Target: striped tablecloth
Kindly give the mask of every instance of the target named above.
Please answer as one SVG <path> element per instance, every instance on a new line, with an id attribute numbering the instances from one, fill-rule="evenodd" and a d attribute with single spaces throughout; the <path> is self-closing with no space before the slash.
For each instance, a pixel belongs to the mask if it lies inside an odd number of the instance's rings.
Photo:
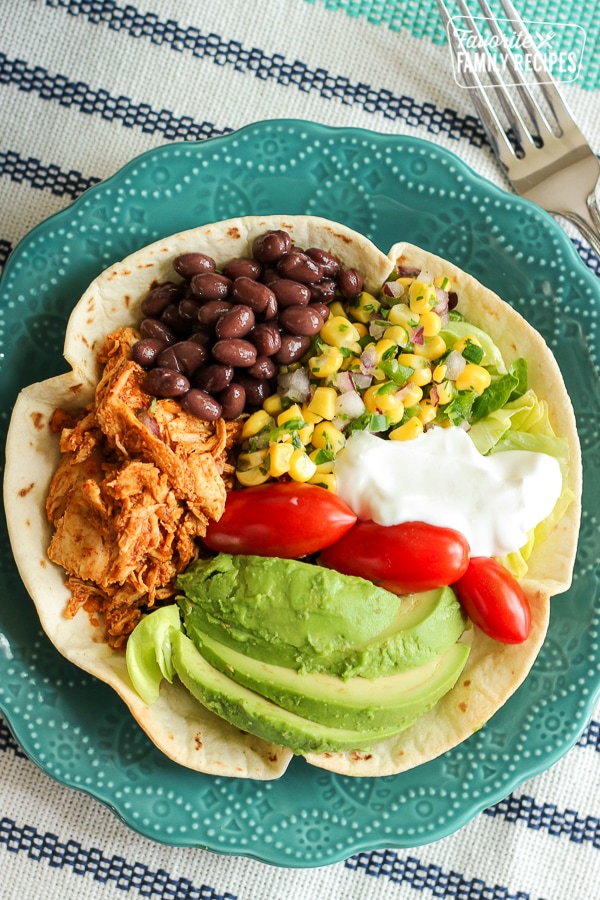
<path id="1" fill-rule="evenodd" d="M 434 0 L 273 0 L 253 3 L 233 0 L 0 0 L 0 265 L 29 230 L 142 152 L 173 141 L 204 141 L 262 119 L 289 118 L 422 137 L 456 153 L 477 172 L 502 187 L 508 187 L 475 118 L 468 93 L 456 85 Z M 319 868 L 278 868 L 253 860 L 155 843 L 134 832 L 97 801 L 56 782 L 30 761 L 0 718 L 0 899 L 141 897 L 216 900 L 272 900 L 443 897 L 470 900 L 587 900 L 600 896 L 600 708 L 576 744 L 557 764 L 479 814 L 459 831 L 432 844 L 404 850 L 377 849 Z M 519 8 L 531 20 L 581 26 L 586 40 L 577 81 L 564 86 L 571 106 L 596 150 L 600 149 L 600 12 L 596 3 L 520 0 Z M 575 231 L 567 231 L 586 264 L 600 277 L 600 263 Z"/>

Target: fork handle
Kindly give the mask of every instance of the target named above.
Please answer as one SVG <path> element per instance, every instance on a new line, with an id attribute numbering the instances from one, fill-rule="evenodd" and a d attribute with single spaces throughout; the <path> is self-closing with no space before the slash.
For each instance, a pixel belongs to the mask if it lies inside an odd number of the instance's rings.
<path id="1" fill-rule="evenodd" d="M 590 244 L 595 253 L 600 257 L 600 212 L 596 198 L 595 191 L 591 191 L 584 206 L 583 204 L 578 211 L 573 211 L 561 210 L 557 212 L 576 226 L 581 233 Z"/>

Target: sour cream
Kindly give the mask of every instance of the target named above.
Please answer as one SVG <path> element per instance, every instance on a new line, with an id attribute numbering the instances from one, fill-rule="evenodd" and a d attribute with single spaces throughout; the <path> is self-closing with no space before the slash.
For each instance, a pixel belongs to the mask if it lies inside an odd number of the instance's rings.
<path id="1" fill-rule="evenodd" d="M 436 427 L 409 441 L 384 440 L 366 431 L 353 434 L 336 458 L 337 493 L 361 519 L 370 519 L 381 525 L 393 525 L 408 521 L 423 521 L 433 525 L 456 529 L 467 538 L 473 556 L 503 556 L 520 548 L 527 542 L 529 531 L 550 514 L 561 492 L 562 479 L 559 461 L 547 454 L 525 451 L 507 451 L 485 456 L 480 454 L 466 432 L 458 427 Z"/>

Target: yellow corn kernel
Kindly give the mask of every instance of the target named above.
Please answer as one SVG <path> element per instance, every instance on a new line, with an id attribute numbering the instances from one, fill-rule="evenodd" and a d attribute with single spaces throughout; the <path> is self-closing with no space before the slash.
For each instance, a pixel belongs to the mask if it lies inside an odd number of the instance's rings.
<path id="1" fill-rule="evenodd" d="M 269 450 L 269 475 L 276 478 L 288 472 L 290 467 L 290 462 L 295 449 L 291 443 L 274 443 Z"/>
<path id="2" fill-rule="evenodd" d="M 322 450 L 316 449 L 309 454 L 310 459 L 316 464 L 316 474 L 329 474 L 333 472 L 334 468 L 334 461 L 333 459 L 320 463 L 316 462 Z"/>
<path id="3" fill-rule="evenodd" d="M 401 440 L 399 441 L 411 440 L 419 436 L 424 430 L 423 423 L 418 416 L 413 416 L 404 423 L 388 433 L 390 440 Z"/>
<path id="4" fill-rule="evenodd" d="M 481 347 L 480 340 L 474 335 L 466 335 L 457 340 L 453 346 L 453 350 L 455 350 L 459 353 L 462 354 L 468 343 Z"/>
<path id="5" fill-rule="evenodd" d="M 424 369 L 429 367 L 429 361 L 423 356 L 418 355 L 414 353 L 401 353 L 398 357 L 398 362 L 402 365 L 411 368 L 415 370 Z"/>
<path id="6" fill-rule="evenodd" d="M 381 303 L 372 295 L 366 291 L 362 291 L 355 300 L 351 301 L 349 311 L 353 318 L 362 323 L 367 323 L 374 314 L 378 313 L 381 307 Z"/>
<path id="7" fill-rule="evenodd" d="M 324 417 L 309 410 L 308 404 L 304 403 L 302 406 L 302 415 L 304 419 L 307 423 L 316 424 L 321 421 Z"/>
<path id="8" fill-rule="evenodd" d="M 401 325 L 392 325 L 385 329 L 382 339 L 392 341 L 397 345 L 401 347 L 405 347 L 408 345 L 410 338 L 407 329 Z"/>
<path id="9" fill-rule="evenodd" d="M 472 390 L 479 395 L 488 387 L 491 382 L 491 377 L 489 372 L 482 366 L 472 363 L 467 363 L 462 371 L 455 381 L 456 388 L 459 390 Z"/>
<path id="10" fill-rule="evenodd" d="M 342 316 L 346 317 L 346 312 L 342 304 L 338 299 L 329 304 L 330 316 Z"/>
<path id="11" fill-rule="evenodd" d="M 297 433 L 300 440 L 302 444 L 306 445 L 310 442 L 314 429 L 314 423 L 308 423 L 299 429 Z"/>
<path id="12" fill-rule="evenodd" d="M 330 315 L 320 330 L 320 337 L 328 344 L 339 348 L 344 347 L 348 348 L 359 340 L 360 335 L 354 326 L 345 315 Z"/>
<path id="13" fill-rule="evenodd" d="M 380 362 L 385 354 L 390 356 L 395 356 L 395 351 L 399 348 L 397 344 L 394 340 L 383 338 L 378 340 L 375 346 L 377 357 L 377 362 Z M 393 350 L 394 353 L 388 353 Z"/>
<path id="14" fill-rule="evenodd" d="M 419 318 L 419 324 L 423 329 L 423 334 L 425 338 L 435 337 L 440 332 L 442 324 L 440 316 L 434 311 L 433 310 L 422 313 Z"/>
<path id="15" fill-rule="evenodd" d="M 328 345 L 319 356 L 309 358 L 309 366 L 311 373 L 318 378 L 326 378 L 336 373 L 341 367 L 344 360 L 344 356 L 339 348 Z"/>
<path id="16" fill-rule="evenodd" d="M 237 468 L 241 471 L 245 471 L 257 467 L 263 463 L 269 451 L 268 448 L 252 451 L 244 451 L 239 454 L 237 462 Z"/>
<path id="17" fill-rule="evenodd" d="M 450 402 L 453 398 L 454 394 L 451 381 L 444 381 L 437 385 L 437 391 L 438 401 L 439 405 L 445 405 Z"/>
<path id="18" fill-rule="evenodd" d="M 270 478 L 267 466 L 257 466 L 244 471 L 236 470 L 236 476 L 238 481 L 244 486 L 256 486 L 266 482 Z"/>
<path id="19" fill-rule="evenodd" d="M 424 338 L 424 344 L 414 346 L 414 353 L 417 355 L 422 356 L 429 360 L 434 360 L 439 358 L 446 352 L 446 346 L 445 342 L 441 336 L 437 335 L 435 336 L 427 338 Z"/>
<path id="20" fill-rule="evenodd" d="M 424 425 L 431 423 L 436 417 L 436 407 L 427 400 L 425 399 L 420 401 L 420 410 L 418 417 Z"/>
<path id="21" fill-rule="evenodd" d="M 414 280 L 409 289 L 409 302 L 410 310 L 414 313 L 421 313 L 430 311 L 436 302 L 436 293 L 433 284 Z"/>
<path id="22" fill-rule="evenodd" d="M 433 371 L 433 381 L 439 384 L 445 380 L 447 368 L 446 364 L 442 363 L 437 365 Z"/>
<path id="23" fill-rule="evenodd" d="M 273 419 L 266 410 L 260 409 L 253 413 L 249 417 L 245 422 L 242 429 L 241 438 L 243 439 L 255 436 L 259 432 L 264 428 L 268 426 L 272 426 L 275 423 Z"/>
<path id="24" fill-rule="evenodd" d="M 312 440 L 313 446 L 318 449 L 331 450 L 335 455 L 344 445 L 346 440 L 344 434 L 329 421 L 324 421 L 317 424 L 313 433 Z"/>
<path id="25" fill-rule="evenodd" d="M 368 328 L 364 323 L 360 322 L 354 322 L 353 325 L 357 332 L 359 336 L 359 340 L 363 337 L 368 333 Z"/>
<path id="26" fill-rule="evenodd" d="M 372 412 L 383 413 L 392 421 L 400 421 L 404 412 L 404 404 L 402 399 L 398 390 L 382 390 L 383 386 L 377 385 L 373 385 L 364 392 L 363 400 L 367 409 Z"/>
<path id="27" fill-rule="evenodd" d="M 335 415 L 335 404 L 337 397 L 337 393 L 333 387 L 317 387 L 311 400 L 308 405 L 308 410 L 320 416 L 324 419 L 332 420 Z"/>
<path id="28" fill-rule="evenodd" d="M 281 396 L 277 393 L 272 394 L 264 400 L 262 408 L 271 416 L 275 417 L 279 415 L 283 408 Z"/>
<path id="29" fill-rule="evenodd" d="M 333 493 L 336 493 L 337 485 L 335 475 L 330 473 L 317 473 L 313 477 L 309 479 L 309 483 L 320 486 Z"/>
<path id="30" fill-rule="evenodd" d="M 402 388 L 402 401 L 405 408 L 409 408 L 420 402 L 423 396 L 423 392 L 420 386 L 413 383 L 409 383 Z"/>
<path id="31" fill-rule="evenodd" d="M 408 377 L 408 382 L 422 387 L 430 383 L 432 379 L 432 371 L 430 365 L 416 370 Z"/>
<path id="32" fill-rule="evenodd" d="M 392 325 L 399 325 L 405 327 L 409 326 L 414 327 L 419 323 L 419 316 L 410 310 L 407 304 L 401 302 L 394 305 L 390 310 L 388 317 L 388 322 Z"/>
<path id="33" fill-rule="evenodd" d="M 301 482 L 309 481 L 314 475 L 316 471 L 315 463 L 311 460 L 306 452 L 301 449 L 295 449 L 290 457 L 289 468 L 288 472 L 291 478 L 296 481 Z"/>
<path id="34" fill-rule="evenodd" d="M 283 425 L 287 422 L 303 418 L 302 411 L 298 404 L 294 404 L 283 411 L 277 416 L 277 425 L 279 426 Z"/>
<path id="35" fill-rule="evenodd" d="M 450 289 L 450 279 L 446 276 L 439 276 L 434 279 L 434 285 L 441 288 L 446 291 Z"/>

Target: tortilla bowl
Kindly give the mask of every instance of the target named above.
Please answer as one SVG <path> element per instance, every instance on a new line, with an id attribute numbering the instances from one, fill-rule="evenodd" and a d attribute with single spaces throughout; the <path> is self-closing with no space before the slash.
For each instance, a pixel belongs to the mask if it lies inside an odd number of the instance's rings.
<path id="1" fill-rule="evenodd" d="M 52 534 L 44 509 L 49 486 L 60 457 L 58 438 L 48 427 L 54 409 L 79 410 L 91 402 L 100 373 L 97 356 L 109 332 L 139 322 L 141 299 L 155 283 L 178 279 L 171 266 L 172 258 L 193 250 L 210 254 L 219 265 L 235 257 L 249 255 L 253 239 L 266 230 L 284 228 L 299 247 L 318 246 L 335 254 L 345 266 L 360 268 L 368 291 L 376 291 L 396 264 L 427 269 L 433 276 L 445 274 L 455 282 L 466 319 L 488 331 L 509 363 L 521 355 L 529 360 L 530 386 L 547 402 L 555 432 L 568 440 L 570 451 L 569 486 L 575 499 L 551 534 L 534 550 L 523 585 L 532 607 L 532 632 L 524 645 L 502 645 L 471 629 L 472 653 L 458 683 L 433 709 L 405 731 L 365 752 L 306 754 L 309 764 L 346 775 L 379 776 L 401 772 L 439 756 L 481 727 L 521 684 L 534 662 L 547 631 L 551 596 L 569 588 L 574 561 L 580 516 L 581 464 L 574 414 L 558 365 L 543 339 L 518 313 L 470 276 L 445 261 L 408 244 L 397 244 L 387 257 L 363 236 L 329 220 L 303 216 L 270 216 L 233 219 L 183 232 L 152 244 L 106 270 L 94 280 L 74 309 L 67 327 L 64 353 L 72 371 L 24 389 L 17 399 L 8 432 L 5 498 L 9 535 L 20 574 L 36 606 L 42 627 L 60 653 L 80 668 L 110 685 L 126 703 L 132 714 L 158 748 L 177 763 L 203 773 L 266 780 L 282 776 L 293 752 L 241 731 L 202 707 L 179 683 L 163 684 L 158 702 L 148 707 L 134 690 L 128 677 L 124 653 L 109 648 L 100 625 L 95 626 L 83 609 L 72 620 L 64 617 L 69 595 L 63 571 L 46 557 Z"/>

